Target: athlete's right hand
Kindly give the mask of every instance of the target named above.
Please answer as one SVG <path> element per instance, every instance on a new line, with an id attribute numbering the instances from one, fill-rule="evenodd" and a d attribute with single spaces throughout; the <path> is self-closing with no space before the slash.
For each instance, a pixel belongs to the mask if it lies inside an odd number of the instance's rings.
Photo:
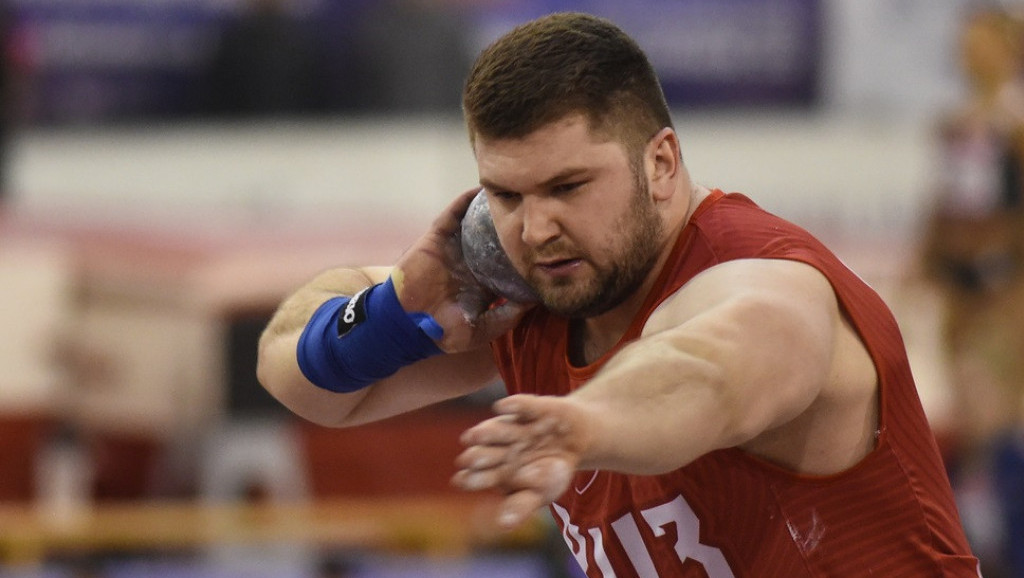
<path id="1" fill-rule="evenodd" d="M 477 282 L 463 261 L 461 245 L 461 221 L 479 188 L 475 188 L 460 195 L 439 215 L 430 228 L 397 262 L 391 275 L 399 299 L 406 312 L 427 312 L 444 330 L 444 335 L 437 345 L 446 352 L 452 353 L 479 348 L 515 326 L 522 315 L 533 306 L 508 302 L 492 306 L 496 297 Z"/>
<path id="2" fill-rule="evenodd" d="M 591 444 L 594 427 L 591 416 L 583 406 L 568 397 L 519 394 L 498 400 L 493 406 L 497 416 L 479 423 L 462 434 L 460 441 L 466 448 L 456 459 L 457 472 L 451 480 L 454 485 L 468 491 L 498 489 L 505 494 L 498 517 L 498 525 L 510 529 L 523 523 L 538 509 L 554 501 L 568 490 L 577 469 Z"/>

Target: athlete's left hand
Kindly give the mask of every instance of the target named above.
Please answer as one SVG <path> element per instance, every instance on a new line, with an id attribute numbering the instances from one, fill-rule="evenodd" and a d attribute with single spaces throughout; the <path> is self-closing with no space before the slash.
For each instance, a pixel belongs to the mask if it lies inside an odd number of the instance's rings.
<path id="1" fill-rule="evenodd" d="M 456 353 L 484 347 L 496 337 L 515 327 L 521 317 L 533 304 L 501 302 L 493 306 L 496 297 L 476 281 L 465 262 L 461 250 L 461 221 L 479 188 L 460 194 L 434 221 L 430 229 L 415 242 L 399 259 L 392 270 L 391 277 L 400 303 L 407 312 L 423 312 L 428 314 L 443 328 L 443 336 L 436 344 L 447 353 Z"/>
<path id="2" fill-rule="evenodd" d="M 506 495 L 499 513 L 498 524 L 510 530 L 526 521 L 540 508 L 557 499 L 568 489 L 587 444 L 585 412 L 576 401 L 561 397 L 525 395 L 514 395 L 498 401 L 493 405 L 497 416 L 483 422 L 464 432 L 460 441 L 467 447 L 456 460 L 457 471 L 452 480 L 454 485 L 466 490 L 498 489 Z"/>

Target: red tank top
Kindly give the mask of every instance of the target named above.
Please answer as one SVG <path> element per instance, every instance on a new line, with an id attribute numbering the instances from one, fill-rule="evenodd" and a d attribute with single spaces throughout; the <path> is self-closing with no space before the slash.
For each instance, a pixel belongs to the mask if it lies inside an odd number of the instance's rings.
<path id="1" fill-rule="evenodd" d="M 762 210 L 744 196 L 713 191 L 683 229 L 664 268 L 638 316 L 616 348 L 588 367 L 572 367 L 567 358 L 568 321 L 537 307 L 518 327 L 494 342 L 493 351 L 509 392 L 561 396 L 583 385 L 619 347 L 636 338 L 653 309 L 698 273 L 721 262 L 742 258 L 794 259 L 816 267 L 831 281 L 842 308 L 861 337 L 876 365 L 880 386 L 880 423 L 877 447 L 856 466 L 833 476 L 798 475 L 734 448 L 712 452 L 675 471 L 660 476 L 637 476 L 605 471 L 578 472 L 571 489 L 550 507 L 568 545 L 588 577 L 744 577 L 979 576 L 978 564 L 967 545 L 943 464 L 918 396 L 897 322 L 879 296 L 806 231 Z"/>

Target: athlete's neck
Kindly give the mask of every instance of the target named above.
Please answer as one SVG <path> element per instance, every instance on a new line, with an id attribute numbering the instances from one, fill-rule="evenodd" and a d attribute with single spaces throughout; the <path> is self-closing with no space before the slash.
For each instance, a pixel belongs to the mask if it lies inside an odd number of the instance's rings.
<path id="1" fill-rule="evenodd" d="M 711 194 L 711 190 L 701 185 L 694 184 L 691 188 L 689 196 L 689 204 L 683 223 L 688 224 L 703 201 Z"/>
<path id="2" fill-rule="evenodd" d="M 570 361 L 575 365 L 580 366 L 591 364 L 617 345 L 628 329 L 642 306 L 664 266 L 676 243 L 679 235 L 688 223 L 699 206 L 712 193 L 708 188 L 697 185 L 690 185 L 688 194 L 686 210 L 681 219 L 677 211 L 674 218 L 670 214 L 665 221 L 665 236 L 659 256 L 640 287 L 622 303 L 611 310 L 598 316 L 572 322 L 569 332 L 570 343 L 569 348 Z"/>

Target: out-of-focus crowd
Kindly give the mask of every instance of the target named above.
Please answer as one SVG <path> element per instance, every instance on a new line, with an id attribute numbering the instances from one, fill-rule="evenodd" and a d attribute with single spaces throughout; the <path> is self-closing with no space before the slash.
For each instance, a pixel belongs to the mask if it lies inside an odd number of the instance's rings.
<path id="1" fill-rule="evenodd" d="M 921 246 L 922 270 L 926 282 L 939 289 L 942 299 L 942 345 L 949 373 L 953 401 L 949 419 L 940 427 L 950 473 L 969 535 L 983 564 L 984 576 L 1024 576 L 1024 69 L 1024 15 L 991 9 L 974 11 L 963 22 L 960 38 L 959 65 L 968 91 L 965 102 L 938 121 L 933 140 L 938 159 L 931 205 Z"/>

